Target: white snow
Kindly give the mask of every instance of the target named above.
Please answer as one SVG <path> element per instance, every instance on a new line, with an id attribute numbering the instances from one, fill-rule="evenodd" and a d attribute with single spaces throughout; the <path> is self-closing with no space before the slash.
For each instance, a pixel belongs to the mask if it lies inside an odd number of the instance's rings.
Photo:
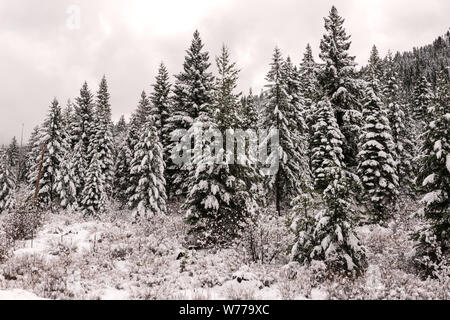
<path id="1" fill-rule="evenodd" d="M 449 153 L 446 157 L 446 167 L 449 173 L 450 173 L 450 155 Z"/>
<path id="2" fill-rule="evenodd" d="M 319 268 L 314 264 L 310 266 L 290 263 L 288 253 L 280 253 L 284 260 L 271 263 L 253 263 L 247 254 L 237 248 L 212 250 L 189 250 L 183 246 L 185 223 L 182 215 L 172 214 L 170 219 L 154 217 L 148 225 L 148 233 L 142 234 L 142 225 L 134 225 L 124 218 L 111 222 L 106 219 L 87 221 L 71 215 L 50 215 L 37 233 L 32 248 L 30 240 L 17 242 L 10 258 L 0 264 L 0 270 L 19 270 L 31 260 L 36 267 L 35 272 L 40 275 L 35 284 L 25 284 L 26 276 L 16 275 L 17 280 L 6 280 L 0 271 L 0 299 L 100 299 L 104 300 L 141 299 L 309 299 L 321 300 L 325 299 L 348 298 L 347 289 L 337 282 L 317 282 L 314 278 L 325 272 L 327 267 Z M 385 228 L 374 225 L 359 226 L 356 231 L 362 243 L 351 233 L 347 233 L 348 226 L 344 225 L 339 229 L 335 229 L 337 238 L 347 241 L 352 248 L 367 247 L 366 251 L 370 264 L 376 264 L 382 272 L 380 276 L 369 274 L 360 281 L 347 283 L 353 287 L 352 292 L 364 292 L 363 298 L 377 298 L 381 297 L 410 298 L 435 297 L 442 291 L 438 283 L 433 280 L 422 281 L 415 275 L 407 273 L 394 264 L 402 265 L 397 255 L 411 252 L 414 244 L 409 237 L 409 233 L 390 225 Z M 326 238 L 322 245 L 315 248 L 331 258 L 336 254 L 337 247 Z M 386 293 L 383 285 L 392 280 L 399 291 Z M 367 291 L 366 281 L 376 283 L 379 289 Z M 44 287 L 62 280 L 64 284 L 61 292 L 58 286 Z M 354 267 L 351 256 L 345 256 L 349 268 Z M 317 217 L 325 226 L 327 217 Z M 272 216 L 266 221 L 273 223 L 278 220 Z M 287 232 L 288 224 L 281 224 L 286 228 L 279 231 Z M 404 283 L 408 283 L 408 290 L 404 291 Z"/>
<path id="3" fill-rule="evenodd" d="M 431 174 L 425 178 L 422 184 L 422 186 L 426 186 L 426 185 L 434 182 L 435 180 L 435 174 L 433 174 L 435 173 Z"/>
<path id="4" fill-rule="evenodd" d="M 427 205 L 430 205 L 431 203 L 438 202 L 442 193 L 442 190 L 434 190 L 434 191 L 427 193 L 421 200 L 421 202 Z"/>
<path id="5" fill-rule="evenodd" d="M 0 300 L 46 300 L 37 296 L 33 293 L 20 289 L 11 289 L 9 290 L 0 290 Z"/>
<path id="6" fill-rule="evenodd" d="M 328 294 L 324 291 L 320 289 L 316 288 L 313 288 L 311 291 L 311 299 L 314 300 L 327 300 L 328 298 Z"/>

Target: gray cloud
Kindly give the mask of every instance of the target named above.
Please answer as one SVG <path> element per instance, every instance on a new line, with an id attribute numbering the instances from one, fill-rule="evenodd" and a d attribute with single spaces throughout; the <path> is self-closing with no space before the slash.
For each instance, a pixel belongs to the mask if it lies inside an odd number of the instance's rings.
<path id="1" fill-rule="evenodd" d="M 102 75 L 106 74 L 110 87 L 114 119 L 132 112 L 143 89 L 149 91 L 160 61 L 164 61 L 172 75 L 180 71 L 185 51 L 189 44 L 194 30 L 199 30 L 212 58 L 218 53 L 222 42 L 228 46 L 241 69 L 240 90 L 247 91 L 249 87 L 259 90 L 264 84 L 264 78 L 275 45 L 279 46 L 285 54 L 299 62 L 306 44 L 310 42 L 316 56 L 323 31 L 323 18 L 334 3 L 345 18 L 347 31 L 352 35 L 352 52 L 357 58 L 358 64 L 365 64 L 372 44 L 376 44 L 383 55 L 389 50 L 400 51 L 428 43 L 447 30 L 450 2 L 445 0 L 414 1 L 400 0 L 396 1 L 382 0 L 360 1 L 354 0 L 318 1 L 314 2 L 293 0 L 273 1 L 246 0 L 146 1 L 142 0 L 122 1 L 55 0 L 39 1 L 20 0 L 12 1 L 0 0 L 0 83 L 2 90 L 0 96 L 0 143 L 7 143 L 14 135 L 20 137 L 21 123 L 25 124 L 25 140 L 33 127 L 43 120 L 51 100 L 55 95 L 63 106 L 68 99 L 76 97 L 83 81 L 87 80 L 94 92 Z M 66 11 L 71 5 L 78 5 L 81 11 L 80 30 L 70 30 L 65 24 L 69 17 Z"/>

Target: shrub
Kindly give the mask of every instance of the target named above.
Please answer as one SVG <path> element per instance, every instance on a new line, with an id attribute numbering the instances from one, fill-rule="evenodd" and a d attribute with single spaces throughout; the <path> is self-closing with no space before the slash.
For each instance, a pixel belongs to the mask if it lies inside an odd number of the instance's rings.
<path id="1" fill-rule="evenodd" d="M 42 221 L 42 214 L 33 209 L 27 208 L 19 208 L 13 212 L 8 213 L 5 219 L 5 225 L 6 237 L 11 240 L 29 240 L 33 238 L 35 234 L 37 228 L 41 225 Z"/>
<path id="2" fill-rule="evenodd" d="M 247 219 L 238 241 L 239 246 L 243 248 L 250 261 L 270 264 L 277 262 L 285 263 L 289 260 L 288 253 L 289 246 L 294 240 L 294 235 L 288 230 L 287 223 L 287 218 L 278 216 L 269 210 L 265 210 L 255 217 Z"/>

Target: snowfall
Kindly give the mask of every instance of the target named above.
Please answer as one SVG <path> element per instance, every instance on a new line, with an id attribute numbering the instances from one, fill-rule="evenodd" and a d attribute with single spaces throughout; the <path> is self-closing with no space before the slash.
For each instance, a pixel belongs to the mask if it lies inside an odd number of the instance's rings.
<path id="1" fill-rule="evenodd" d="M 73 213 L 45 214 L 43 222 L 32 239 L 6 244 L 0 240 L 0 299 L 97 299 L 106 300 L 137 299 L 216 299 L 263 300 L 290 299 L 449 299 L 450 281 L 448 277 L 425 279 L 419 277 L 413 265 L 414 244 L 409 235 L 419 226 L 410 210 L 403 210 L 389 226 L 368 225 L 357 228 L 357 233 L 367 252 L 369 266 L 364 275 L 356 277 L 348 277 L 329 274 L 323 264 L 319 262 L 305 267 L 289 260 L 288 248 L 293 239 L 284 217 L 277 217 L 271 211 L 254 232 L 257 236 L 256 247 L 261 256 L 272 258 L 254 261 L 246 250 L 245 241 L 226 249 L 193 250 L 187 247 L 185 239 L 188 231 L 183 212 L 178 204 L 171 204 L 170 214 L 152 218 L 147 222 L 133 223 L 129 211 L 115 209 L 98 219 L 89 219 Z M 0 232 L 4 232 L 5 224 L 5 215 L 0 215 Z"/>

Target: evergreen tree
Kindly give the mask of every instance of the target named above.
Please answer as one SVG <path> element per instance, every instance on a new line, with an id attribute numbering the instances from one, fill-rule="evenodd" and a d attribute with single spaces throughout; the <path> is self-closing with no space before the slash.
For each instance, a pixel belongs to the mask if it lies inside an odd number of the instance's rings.
<path id="1" fill-rule="evenodd" d="M 247 130 L 248 129 L 256 130 L 258 126 L 258 110 L 256 98 L 253 94 L 252 90 L 250 87 L 248 95 L 242 98 L 241 100 L 240 117 L 240 121 L 243 129 Z"/>
<path id="2" fill-rule="evenodd" d="M 88 87 L 87 83 L 85 82 L 80 90 L 80 96 L 76 98 L 76 102 L 73 127 L 72 130 L 72 143 L 75 153 L 74 165 L 75 175 L 79 183 L 77 187 L 77 194 L 81 194 L 84 188 L 85 184 L 84 178 L 91 160 L 89 154 L 89 144 L 93 139 L 95 118 L 93 96 Z"/>
<path id="3" fill-rule="evenodd" d="M 15 206 L 15 187 L 16 189 L 15 177 L 11 169 L 10 164 L 7 153 L 0 149 L 0 215 L 3 211 L 12 210 Z"/>
<path id="4" fill-rule="evenodd" d="M 151 114 L 151 106 L 150 101 L 145 91 L 142 91 L 140 99 L 137 107 L 135 111 L 131 116 L 126 140 L 130 150 L 134 150 L 134 146 L 136 145 L 138 141 L 140 136 L 141 130 L 145 123 L 145 121 Z"/>
<path id="5" fill-rule="evenodd" d="M 112 130 L 111 109 L 109 101 L 110 95 L 109 95 L 107 82 L 105 76 L 103 76 L 99 88 L 97 95 L 95 115 L 94 117 L 95 121 L 91 126 L 92 132 L 91 140 L 89 144 L 88 153 L 88 159 L 92 158 L 95 154 L 97 155 L 102 175 L 104 176 L 105 180 L 104 190 L 108 196 L 112 194 L 112 187 L 114 172 L 114 161 L 113 157 L 114 153 L 114 144 Z"/>
<path id="6" fill-rule="evenodd" d="M 218 75 L 216 78 L 216 84 L 214 94 L 214 117 L 217 122 L 216 124 L 221 128 L 228 129 L 240 123 L 239 110 L 239 99 L 241 95 L 240 93 L 236 94 L 234 92 L 236 88 L 239 71 L 236 67 L 236 63 L 230 61 L 230 55 L 227 47 L 223 44 L 220 56 L 216 57 L 216 63 L 218 71 Z"/>
<path id="7" fill-rule="evenodd" d="M 7 149 L 7 154 L 10 167 L 16 167 L 19 163 L 20 156 L 20 152 L 16 137 L 13 137 L 13 138 Z"/>
<path id="8" fill-rule="evenodd" d="M 75 109 L 74 105 L 70 99 L 68 99 L 66 106 L 62 111 L 62 124 L 64 137 L 63 138 L 65 142 L 65 149 L 68 150 L 72 151 L 73 150 L 76 143 L 75 136 L 73 135 L 74 127 L 74 123 L 76 118 L 75 115 Z"/>
<path id="9" fill-rule="evenodd" d="M 375 45 L 373 45 L 373 46 L 370 53 L 368 68 L 368 78 L 370 79 L 375 78 L 380 81 L 383 79 L 383 62 L 379 55 L 378 49 L 377 49 Z"/>
<path id="10" fill-rule="evenodd" d="M 125 119 L 124 115 L 121 115 L 121 116 L 118 121 L 114 128 L 114 137 L 116 137 L 126 132 L 128 128 L 128 126 Z"/>
<path id="11" fill-rule="evenodd" d="M 314 60 L 311 47 L 308 43 L 299 69 L 300 74 L 301 88 L 301 92 L 305 100 L 306 106 L 310 106 L 319 99 L 320 94 L 319 91 L 319 85 L 317 77 L 318 77 L 319 69 L 317 64 Z"/>
<path id="12" fill-rule="evenodd" d="M 43 131 L 41 126 L 36 126 L 33 130 L 28 141 L 26 149 L 27 149 L 26 162 L 26 179 L 29 186 L 33 187 L 35 183 L 37 178 L 38 170 L 41 158 L 43 143 L 42 136 L 43 138 Z"/>
<path id="13" fill-rule="evenodd" d="M 203 44 L 198 31 L 195 31 L 191 45 L 187 52 L 183 66 L 183 70 L 180 74 L 176 75 L 176 80 L 173 91 L 174 95 L 173 100 L 173 112 L 171 116 L 168 120 L 166 132 L 170 133 L 172 142 L 169 148 L 172 157 L 176 151 L 175 147 L 185 130 L 189 129 L 201 114 L 208 114 L 212 112 L 211 107 L 213 100 L 214 78 L 212 74 L 208 71 L 210 66 L 209 58 L 209 54 L 203 50 Z M 190 165 L 176 165 L 171 160 L 167 169 L 168 177 L 168 184 L 171 188 L 168 192 L 172 195 L 181 196 L 187 194 L 187 187 L 186 183 L 188 174 L 190 169 Z"/>
<path id="14" fill-rule="evenodd" d="M 350 184 L 355 178 L 345 169 L 344 158 L 342 148 L 344 137 L 338 126 L 331 103 L 327 100 L 321 100 L 315 110 L 317 120 L 313 125 L 314 134 L 311 138 L 311 167 L 314 179 L 314 188 L 318 194 L 322 195 L 324 208 L 317 212 L 311 211 L 299 212 L 296 223 L 297 238 L 292 250 L 292 255 L 294 259 L 302 263 L 317 260 L 324 261 L 331 270 L 337 272 L 341 271 L 360 272 L 366 267 L 366 260 L 364 248 L 360 244 L 353 230 L 352 218 L 353 212 L 349 194 Z"/>
<path id="15" fill-rule="evenodd" d="M 414 89 L 413 96 L 413 109 L 414 107 L 413 113 L 414 117 L 418 122 L 420 127 L 423 127 L 428 120 L 428 116 L 430 104 L 433 97 L 430 84 L 425 76 L 422 76 L 418 81 Z"/>
<path id="16" fill-rule="evenodd" d="M 351 203 L 348 201 L 349 193 L 349 178 L 338 162 L 336 162 L 334 167 L 332 179 L 324 191 L 323 197 L 326 207 L 317 213 L 302 217 L 298 223 L 297 232 L 297 240 L 292 249 L 292 253 L 293 259 L 301 263 L 310 262 L 314 260 L 324 261 L 328 268 L 334 272 L 361 273 L 367 266 L 365 251 L 353 230 L 354 228 L 350 217 L 354 214 Z M 331 115 L 333 111 L 329 110 L 327 114 Z"/>
<path id="17" fill-rule="evenodd" d="M 358 155 L 358 173 L 365 191 L 365 198 L 367 198 L 374 221 L 386 221 L 390 216 L 389 209 L 395 201 L 397 194 L 398 181 L 395 149 L 395 145 L 391 133 L 391 129 L 384 105 L 380 99 L 376 96 L 372 88 L 368 86 L 367 93 L 367 99 L 363 111 L 363 116 L 365 121 L 360 139 L 360 151 Z"/>
<path id="18" fill-rule="evenodd" d="M 129 201 L 129 205 L 134 211 L 135 217 L 149 218 L 156 214 L 161 214 L 166 212 L 166 197 L 164 173 L 164 169 L 165 165 L 163 157 L 163 148 L 159 140 L 159 136 L 155 124 L 155 119 L 150 115 L 143 127 L 139 140 L 135 148 L 134 156 L 131 162 L 131 172 L 137 181 L 137 185 L 134 189 Z"/>
<path id="19" fill-rule="evenodd" d="M 128 125 L 123 114 L 121 116 L 118 121 L 114 126 L 113 124 L 113 131 L 114 145 L 116 146 L 115 151 L 115 159 L 116 159 L 118 155 L 120 152 L 119 148 L 122 146 L 125 141 L 127 137 L 128 131 Z"/>
<path id="20" fill-rule="evenodd" d="M 52 102 L 47 118 L 43 124 L 42 129 L 43 135 L 40 142 L 45 146 L 45 151 L 43 159 L 37 202 L 38 206 L 42 208 L 48 208 L 52 207 L 52 209 L 56 207 L 57 194 L 56 181 L 65 152 L 64 143 L 64 132 L 61 108 L 56 98 Z M 31 186 L 34 194 L 34 189 L 40 165 L 41 155 L 38 154 L 31 179 Z"/>
<path id="21" fill-rule="evenodd" d="M 152 114 L 155 120 L 155 124 L 157 131 L 159 135 L 159 139 L 165 149 L 169 145 L 170 141 L 169 133 L 164 131 L 167 127 L 166 124 L 170 115 L 170 97 L 171 85 L 169 81 L 169 75 L 165 65 L 161 62 L 156 79 L 155 84 L 153 84 L 153 91 L 150 96 L 150 100 L 152 104 L 152 108 L 150 113 Z"/>
<path id="22" fill-rule="evenodd" d="M 130 187 L 130 174 L 131 170 L 130 167 L 132 158 L 131 154 L 132 154 L 131 150 L 128 148 L 128 144 L 124 141 L 117 147 L 118 153 L 116 158 L 115 167 L 115 172 L 113 188 L 113 195 L 116 200 L 118 200 L 121 205 L 124 206 L 128 203 L 129 195 L 127 191 Z"/>
<path id="23" fill-rule="evenodd" d="M 78 183 L 77 178 L 75 175 L 74 160 L 71 150 L 67 150 L 60 165 L 56 178 L 56 186 L 55 190 L 59 201 L 59 205 L 64 209 L 73 210 L 78 208 L 77 195 L 76 191 Z"/>
<path id="24" fill-rule="evenodd" d="M 301 171 L 301 154 L 299 154 L 298 144 L 299 132 L 298 130 L 300 117 L 298 93 L 298 88 L 294 86 L 295 77 L 290 72 L 295 72 L 289 62 L 286 64 L 283 60 L 279 49 L 275 48 L 271 65 L 271 69 L 266 77 L 268 92 L 265 108 L 265 113 L 264 126 L 269 129 L 271 133 L 277 132 L 279 139 L 279 149 L 270 151 L 278 152 L 279 162 L 279 167 L 277 173 L 268 177 L 268 188 L 274 188 L 277 213 L 281 214 L 281 203 L 283 199 L 290 200 L 297 195 L 300 189 L 299 182 L 299 178 Z M 273 132 L 272 128 L 278 130 Z M 299 85 L 295 82 L 295 86 Z"/>
<path id="25" fill-rule="evenodd" d="M 231 62 L 228 50 L 223 45 L 221 54 L 216 60 L 219 75 L 216 80 L 214 99 L 214 112 L 212 116 L 206 113 L 199 116 L 195 124 L 188 132 L 196 138 L 196 130 L 203 131 L 203 137 L 195 141 L 193 164 L 189 177 L 189 191 L 185 206 L 188 210 L 187 215 L 187 220 L 191 227 L 189 232 L 194 238 L 196 246 L 207 247 L 211 245 L 226 246 L 235 238 L 245 223 L 245 219 L 252 216 L 255 206 L 255 197 L 252 189 L 258 180 L 254 159 L 250 159 L 244 154 L 235 154 L 230 148 L 231 146 L 227 140 L 227 150 L 225 151 L 222 137 L 226 130 L 230 133 L 235 133 L 233 128 L 238 128 L 242 122 L 238 112 L 240 94 L 234 93 L 237 85 L 239 71 L 234 62 Z"/>
<path id="26" fill-rule="evenodd" d="M 319 81 L 324 93 L 331 101 L 335 109 L 336 118 L 339 126 L 345 138 L 345 142 L 343 146 L 343 151 L 346 163 L 349 168 L 356 166 L 356 160 L 358 139 L 361 122 L 361 107 L 359 101 L 361 93 L 361 84 L 356 80 L 354 66 L 355 66 L 354 57 L 349 55 L 348 51 L 351 44 L 350 38 L 343 27 L 344 19 L 339 16 L 337 9 L 333 6 L 327 18 L 325 18 L 325 27 L 326 31 L 320 44 L 320 58 L 324 61 L 325 65 L 319 75 Z"/>
<path id="27" fill-rule="evenodd" d="M 127 136 L 125 143 L 122 147 L 121 161 L 120 166 L 122 170 L 116 173 L 116 179 L 122 179 L 123 185 L 128 187 L 120 191 L 116 189 L 120 198 L 124 199 L 125 197 L 129 198 L 134 194 L 139 182 L 139 177 L 135 175 L 131 172 L 131 162 L 135 155 L 136 147 L 139 141 L 142 130 L 146 123 L 146 119 L 149 119 L 151 112 L 151 104 L 144 90 L 143 91 L 135 113 L 132 115 Z M 129 182 L 125 182 L 127 178 Z M 125 194 L 121 193 L 125 190 Z M 122 171 L 123 170 L 129 170 L 127 171 Z"/>
<path id="28" fill-rule="evenodd" d="M 200 142 L 195 144 L 192 161 L 195 165 L 191 167 L 188 194 L 185 205 L 187 209 L 187 222 L 191 226 L 189 233 L 193 238 L 191 245 L 199 247 L 222 246 L 228 246 L 237 235 L 245 223 L 245 219 L 253 215 L 255 208 L 255 203 L 252 188 L 256 173 L 249 158 L 241 157 L 240 165 L 230 164 L 226 159 L 232 158 L 216 140 L 204 139 Z M 207 136 L 214 137 L 216 132 L 220 134 L 219 129 L 212 120 L 201 117 L 201 122 L 197 122 L 189 131 L 193 136 L 197 130 L 202 132 Z"/>
<path id="29" fill-rule="evenodd" d="M 344 158 L 342 149 L 344 137 L 340 130 L 335 117 L 333 108 L 329 100 L 319 101 L 316 111 L 315 117 L 317 120 L 312 126 L 312 132 L 315 133 L 311 136 L 310 149 L 310 157 L 311 169 L 313 176 L 313 181 L 314 189 L 321 194 L 334 180 L 338 169 L 344 168 Z"/>
<path id="30" fill-rule="evenodd" d="M 401 87 L 398 80 L 398 76 L 390 53 L 389 52 L 385 60 L 385 71 L 383 77 L 384 81 L 383 88 L 383 95 L 386 106 L 387 104 L 388 117 L 392 132 L 392 136 L 395 147 L 396 161 L 399 180 L 399 188 L 409 192 L 413 184 L 413 174 L 414 170 L 412 164 L 412 160 L 414 147 L 409 136 L 411 135 L 410 124 L 407 113 L 405 111 L 406 107 L 402 101 L 400 95 Z"/>
<path id="31" fill-rule="evenodd" d="M 292 64 L 291 60 L 289 56 L 283 64 L 282 71 L 286 87 L 286 91 L 288 98 L 288 111 L 286 114 L 287 119 L 293 146 L 292 150 L 287 153 L 294 155 L 288 161 L 293 172 L 293 179 L 296 175 L 297 179 L 296 188 L 290 196 L 291 200 L 301 189 L 300 193 L 306 192 L 309 188 L 310 180 L 310 176 L 308 158 L 308 127 L 306 121 L 307 114 L 309 109 L 301 92 L 302 83 L 300 74 L 296 67 Z"/>
<path id="32" fill-rule="evenodd" d="M 78 124 L 77 121 L 78 120 L 76 112 L 77 112 L 77 108 L 75 104 L 69 99 L 68 100 L 66 106 L 62 111 L 63 126 L 64 130 L 63 131 L 65 135 L 64 138 L 66 150 L 70 151 L 74 151 L 75 146 L 78 142 L 78 136 L 76 133 Z"/>
<path id="33" fill-rule="evenodd" d="M 450 140 L 450 100 L 449 83 L 442 74 L 439 75 L 436 94 L 432 101 L 433 112 L 432 119 L 427 125 L 422 146 L 417 183 L 422 187 L 425 194 L 421 201 L 425 205 L 422 214 L 426 222 L 425 226 L 420 231 L 415 234 L 414 238 L 418 241 L 416 252 L 420 266 L 425 268 L 426 272 L 430 273 L 438 269 L 440 264 L 448 261 L 450 253 Z"/>
<path id="34" fill-rule="evenodd" d="M 411 93 L 415 83 L 421 76 L 427 76 L 434 86 L 436 83 L 436 76 L 441 70 L 445 70 L 445 77 L 450 80 L 450 74 L 447 69 L 450 49 L 450 31 L 448 31 L 443 35 L 438 37 L 433 43 L 420 47 L 416 47 L 409 51 L 401 53 L 399 52 L 395 55 L 394 60 L 395 64 L 398 66 L 399 78 L 403 86 L 409 95 Z"/>
<path id="35" fill-rule="evenodd" d="M 301 143 L 300 139 L 305 137 L 302 136 L 307 132 L 307 127 L 305 119 L 306 110 L 304 97 L 301 92 L 302 85 L 299 71 L 293 64 L 290 58 L 291 57 L 287 57 L 282 66 L 282 72 L 285 84 L 286 84 L 286 92 L 288 96 L 289 116 L 289 125 L 291 129 L 297 136 L 298 141 Z"/>
<path id="36" fill-rule="evenodd" d="M 69 136 L 71 132 L 72 122 L 73 122 L 75 118 L 74 111 L 74 106 L 71 100 L 69 98 L 66 105 L 66 106 L 62 112 L 63 123 L 66 131 Z"/>
<path id="37" fill-rule="evenodd" d="M 105 206 L 106 194 L 104 188 L 104 177 L 101 170 L 101 164 L 98 158 L 98 154 L 94 154 L 90 163 L 88 169 L 86 173 L 85 184 L 81 196 L 81 210 L 84 216 L 93 216 L 95 217 L 105 210 Z"/>
<path id="38" fill-rule="evenodd" d="M 80 148 L 76 148 L 77 144 L 73 145 L 75 141 L 73 134 L 74 123 L 76 119 L 74 105 L 69 98 L 65 109 L 62 111 L 63 129 L 62 131 L 63 135 L 62 144 L 64 152 L 60 166 L 60 167 L 56 176 L 56 194 L 58 199 L 59 205 L 62 209 L 75 210 L 79 208 L 78 196 L 77 191 L 79 189 L 80 183 L 76 174 L 75 159 L 79 159 L 81 155 L 76 151 Z M 84 164 L 80 167 L 85 167 Z"/>

